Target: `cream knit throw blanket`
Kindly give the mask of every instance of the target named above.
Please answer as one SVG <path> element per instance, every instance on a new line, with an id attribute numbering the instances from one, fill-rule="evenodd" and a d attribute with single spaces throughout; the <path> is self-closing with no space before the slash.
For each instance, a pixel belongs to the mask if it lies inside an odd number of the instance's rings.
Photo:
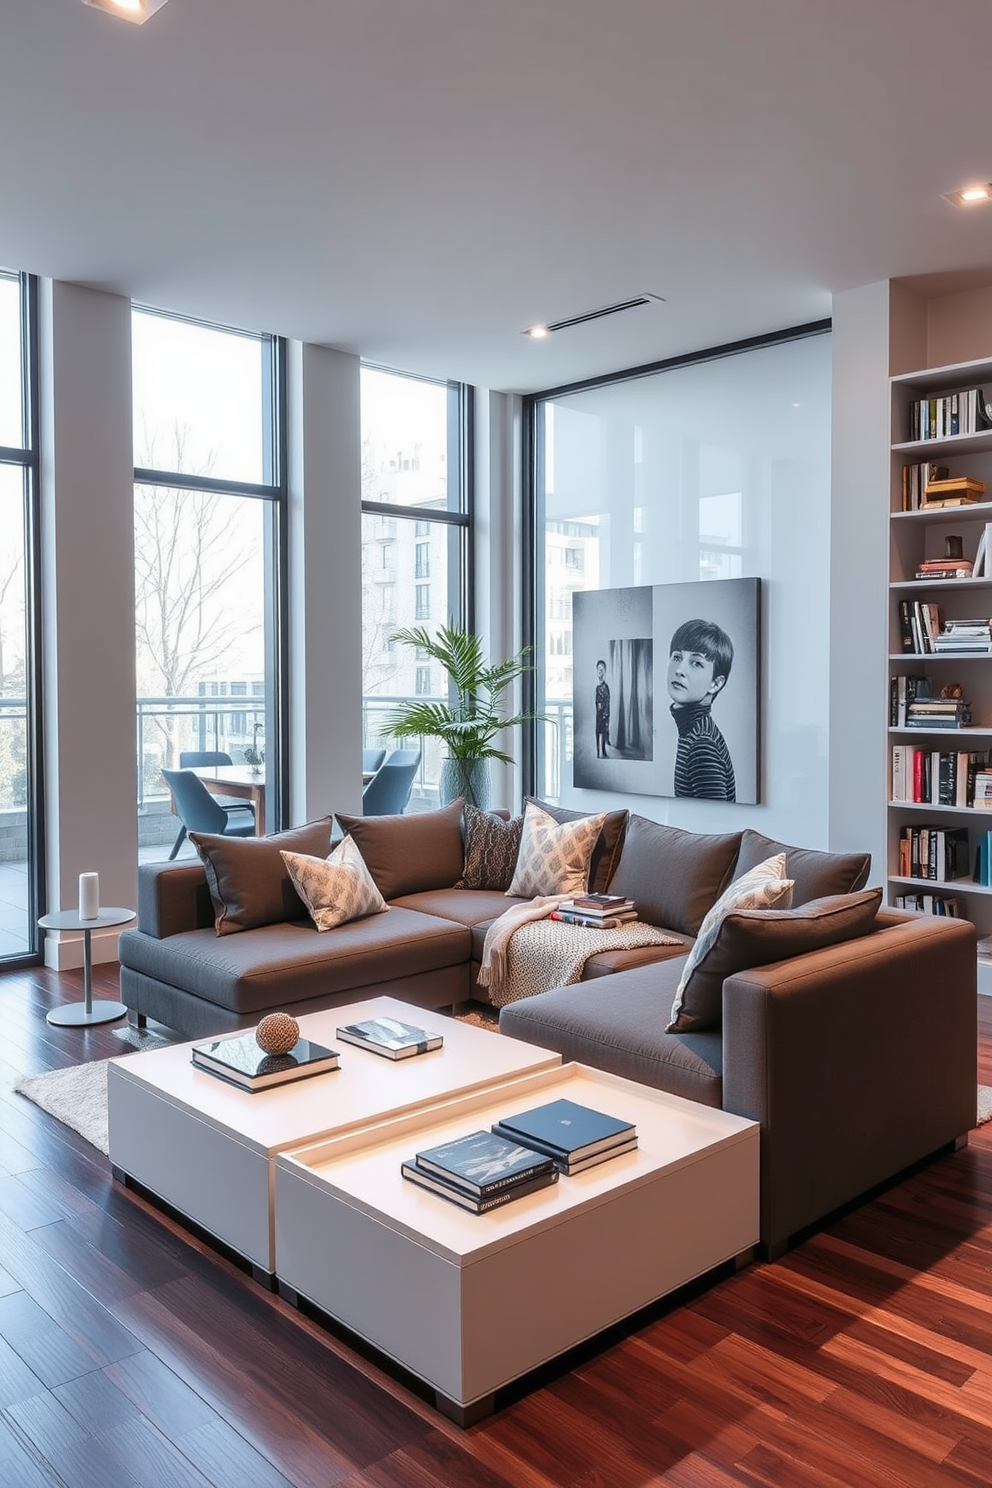
<path id="1" fill-rule="evenodd" d="M 608 930 L 570 925 L 546 918 L 568 895 L 540 896 L 527 903 L 511 907 L 490 926 L 485 938 L 478 983 L 488 990 L 489 1001 L 497 1007 L 580 980 L 586 960 L 598 952 L 655 945 L 681 945 L 685 943 L 649 925 L 634 921 L 617 929 Z"/>

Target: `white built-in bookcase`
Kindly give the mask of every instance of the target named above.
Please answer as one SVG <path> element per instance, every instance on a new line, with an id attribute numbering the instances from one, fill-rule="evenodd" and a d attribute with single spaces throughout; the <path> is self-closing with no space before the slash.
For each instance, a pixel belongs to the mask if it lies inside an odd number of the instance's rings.
<path id="1" fill-rule="evenodd" d="M 891 443 L 889 621 L 889 674 L 927 675 L 937 692 L 944 683 L 960 682 L 972 709 L 973 724 L 968 728 L 928 730 L 888 728 L 889 741 L 932 750 L 971 751 L 992 750 L 992 657 L 950 657 L 905 652 L 902 648 L 899 608 L 900 600 L 926 600 L 939 604 L 946 618 L 992 616 L 992 577 L 931 581 L 913 577 L 920 560 L 942 557 L 946 535 L 962 536 L 964 557 L 973 559 L 986 522 L 992 522 L 992 429 L 935 439 L 910 440 L 910 409 L 914 400 L 992 384 L 992 359 L 960 363 L 902 374 L 891 379 Z M 971 863 L 981 834 L 992 827 L 992 812 L 980 809 L 922 804 L 892 800 L 890 747 L 887 885 L 890 903 L 898 894 L 923 890 L 964 900 L 964 914 L 975 922 L 980 937 L 992 936 L 992 888 L 979 886 L 972 877 L 927 882 L 899 875 L 899 844 L 902 828 L 914 825 L 968 827 Z M 904 512 L 902 508 L 902 466 L 926 461 L 947 465 L 952 475 L 969 475 L 985 483 L 988 498 L 964 507 Z"/>

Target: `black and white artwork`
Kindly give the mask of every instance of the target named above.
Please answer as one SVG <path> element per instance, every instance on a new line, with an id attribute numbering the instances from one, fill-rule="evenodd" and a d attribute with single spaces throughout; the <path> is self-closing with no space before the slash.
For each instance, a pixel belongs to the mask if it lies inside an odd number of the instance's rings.
<path id="1" fill-rule="evenodd" d="M 760 579 L 735 579 L 576 593 L 573 602 L 573 783 L 578 787 L 753 804 L 759 800 L 759 641 Z"/>

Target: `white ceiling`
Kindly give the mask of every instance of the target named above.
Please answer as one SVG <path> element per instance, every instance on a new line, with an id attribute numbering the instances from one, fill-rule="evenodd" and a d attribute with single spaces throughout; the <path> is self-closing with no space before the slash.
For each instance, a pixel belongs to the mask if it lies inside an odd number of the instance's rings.
<path id="1" fill-rule="evenodd" d="M 992 205 L 963 212 L 942 201 L 940 193 L 992 175 L 989 93 L 992 9 L 986 0 L 489 0 L 173 0 L 140 28 L 69 0 L 0 0 L 0 264 L 127 294 L 150 305 L 344 348 L 386 365 L 503 389 L 534 390 L 829 316 L 832 293 L 880 279 L 961 271 L 977 282 L 992 282 Z M 568 317 L 645 290 L 667 302 L 532 343 L 520 333 L 530 322 Z"/>

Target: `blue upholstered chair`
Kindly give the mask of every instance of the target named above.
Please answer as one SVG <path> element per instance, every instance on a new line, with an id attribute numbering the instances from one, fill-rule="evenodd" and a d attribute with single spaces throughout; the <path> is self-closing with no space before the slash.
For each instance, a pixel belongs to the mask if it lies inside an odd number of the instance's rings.
<path id="1" fill-rule="evenodd" d="M 413 782 L 420 764 L 421 750 L 393 750 L 363 790 L 363 815 L 368 816 L 399 814 L 405 809 L 411 793 Z"/>
<path id="2" fill-rule="evenodd" d="M 175 858 L 183 841 L 191 830 L 245 837 L 255 835 L 254 811 L 246 810 L 246 802 L 232 802 L 229 808 L 212 795 L 191 770 L 163 770 L 162 774 L 172 795 L 176 814 L 181 822 L 181 828 L 169 856 L 170 861 Z M 234 812 L 239 807 L 242 812 L 240 819 Z"/>

